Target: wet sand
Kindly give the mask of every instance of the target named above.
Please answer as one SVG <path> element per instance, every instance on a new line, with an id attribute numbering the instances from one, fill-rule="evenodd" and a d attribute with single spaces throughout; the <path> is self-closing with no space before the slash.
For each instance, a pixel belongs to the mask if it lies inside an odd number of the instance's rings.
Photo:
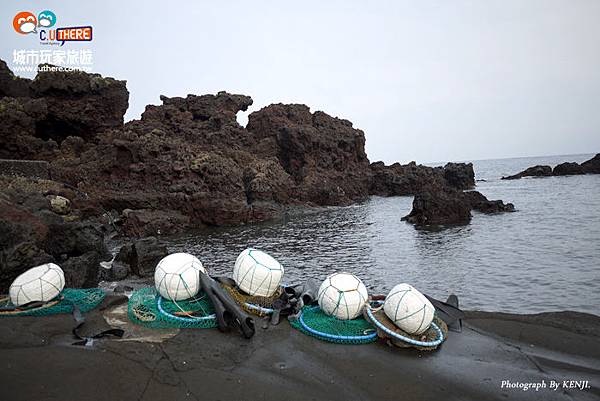
<path id="1" fill-rule="evenodd" d="M 0 323 L 0 360 L 2 364 L 0 379 L 0 400 L 19 400 L 340 400 L 595 400 L 600 399 L 600 316 L 570 312 L 530 315 L 470 312 L 462 333 L 452 333 L 439 351 L 431 352 L 390 348 L 381 343 L 355 346 L 329 344 L 304 335 L 294 330 L 285 322 L 265 330 L 258 328 L 254 338 L 246 341 L 234 333 L 223 334 L 215 330 L 166 330 L 157 337 L 156 342 L 135 341 L 135 335 L 149 340 L 148 333 L 127 331 L 124 340 L 96 340 L 92 347 L 72 346 L 73 319 L 68 314 L 41 318 L 1 318 Z M 590 389 L 528 390 L 500 388 L 504 379 L 513 382 L 543 382 L 570 380 L 588 380 Z M 109 328 L 102 315 L 124 300 L 110 297 L 102 307 L 90 313 L 85 328 L 91 333 Z"/>

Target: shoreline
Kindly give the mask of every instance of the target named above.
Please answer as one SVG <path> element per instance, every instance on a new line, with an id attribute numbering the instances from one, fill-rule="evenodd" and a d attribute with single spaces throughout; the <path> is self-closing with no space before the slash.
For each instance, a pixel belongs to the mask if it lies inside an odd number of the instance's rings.
<path id="1" fill-rule="evenodd" d="M 315 399 L 347 400 L 364 399 L 411 399 L 476 399 L 561 400 L 567 397 L 580 400 L 597 399 L 600 395 L 600 317 L 583 313 L 565 312 L 525 315 L 468 311 L 462 333 L 451 332 L 447 341 L 436 352 L 425 352 L 409 349 L 392 349 L 380 343 L 354 346 L 326 343 L 292 330 L 286 321 L 265 330 L 258 328 L 254 339 L 245 340 L 235 333 L 224 334 L 215 329 L 182 329 L 170 334 L 171 338 L 155 343 L 132 341 L 130 327 L 122 340 L 98 339 L 92 347 L 71 346 L 70 331 L 74 325 L 71 315 L 59 315 L 42 318 L 28 317 L 5 318 L 0 326 L 0 351 L 5 368 L 0 380 L 2 391 L 10 400 L 95 399 L 143 400 L 226 399 L 300 400 Z M 501 388 L 502 380 L 527 383 L 555 380 L 588 380 L 591 389 L 529 390 Z M 125 297 L 108 296 L 97 309 L 87 314 L 87 331 L 104 330 L 107 326 L 102 314 L 126 301 Z"/>

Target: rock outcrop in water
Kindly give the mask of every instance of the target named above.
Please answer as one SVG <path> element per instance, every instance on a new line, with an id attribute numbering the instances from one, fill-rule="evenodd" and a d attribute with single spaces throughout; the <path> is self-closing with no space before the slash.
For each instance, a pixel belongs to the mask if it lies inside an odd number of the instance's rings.
<path id="1" fill-rule="evenodd" d="M 514 175 L 502 177 L 503 180 L 510 180 L 519 179 L 525 177 L 543 177 L 552 176 L 552 170 L 551 166 L 545 165 L 535 165 L 537 166 L 530 167 L 523 171 Z"/>
<path id="2" fill-rule="evenodd" d="M 462 192 L 457 190 L 445 187 L 433 187 L 433 186 L 416 194 L 413 201 L 411 213 L 401 219 L 418 226 L 453 224 L 466 224 L 470 222 L 471 218 L 471 205 L 463 199 Z"/>
<path id="3" fill-rule="evenodd" d="M 586 173 L 579 164 L 575 162 L 566 162 L 558 165 L 554 167 L 553 172 L 554 176 L 577 175 L 581 175 Z"/>
<path id="4" fill-rule="evenodd" d="M 551 166 L 543 165 L 539 165 L 528 168 L 526 170 L 510 176 L 502 177 L 503 180 L 508 180 L 519 179 L 525 177 L 537 177 L 560 176 L 572 175 L 595 174 L 600 174 L 600 154 L 596 154 L 593 158 L 582 163 L 581 165 L 575 162 L 565 162 L 558 165 L 553 168 Z"/>
<path id="5" fill-rule="evenodd" d="M 106 260 L 103 242 L 105 222 L 126 236 L 141 237 L 174 233 L 189 228 L 260 221 L 280 215 L 290 206 L 343 205 L 362 200 L 373 194 L 387 196 L 420 194 L 427 187 L 441 188 L 451 194 L 475 187 L 472 164 L 450 163 L 443 167 L 370 163 L 365 152 L 365 135 L 348 120 L 336 118 L 299 104 L 273 104 L 251 114 L 246 128 L 237 124 L 236 115 L 253 104 L 251 97 L 221 92 L 213 95 L 161 98 L 161 106 L 148 105 L 140 120 L 123 123 L 129 95 L 125 82 L 82 72 L 64 72 L 42 71 L 32 80 L 15 77 L 4 62 L 0 62 L 0 159 L 5 159 L 0 164 L 0 177 L 16 189 L 26 189 L 27 202 L 13 190 L 0 192 L 6 205 L 0 220 L 6 227 L 0 262 L 0 284 L 5 284 L 24 269 L 46 261 L 55 261 L 65 268 L 73 286 L 93 285 L 98 277 L 98 261 Z M 149 264 L 134 258 L 142 244 L 135 243 L 115 260 L 108 279 L 132 273 L 146 275 Z M 438 209 L 443 213 L 444 201 L 455 202 L 444 194 Z M 30 178 L 11 177 L 6 174 L 24 174 Z"/>
<path id="6" fill-rule="evenodd" d="M 505 212 L 514 212 L 516 207 L 511 203 L 505 203 L 501 200 L 488 200 L 484 195 L 477 191 L 467 191 L 462 193 L 462 195 L 466 203 L 470 205 L 471 209 L 483 213 L 487 214 L 491 214 Z"/>
<path id="7" fill-rule="evenodd" d="M 515 211 L 514 205 L 510 203 L 505 204 L 502 200 L 489 200 L 483 195 L 477 191 L 468 191 L 464 192 L 450 187 L 433 185 L 416 194 L 414 198 L 411 212 L 406 216 L 401 219 L 418 226 L 462 224 L 466 224 L 470 222 L 472 217 L 471 210 L 475 210 L 483 213 L 490 214 L 504 212 L 511 212 Z"/>
<path id="8" fill-rule="evenodd" d="M 413 195 L 420 192 L 424 188 L 428 186 L 434 185 L 442 187 L 448 187 L 461 190 L 471 189 L 475 187 L 475 183 L 474 172 L 472 163 L 448 163 L 443 167 L 433 167 L 418 165 L 414 162 L 403 165 L 397 163 L 387 166 L 382 162 L 375 162 L 370 165 L 372 176 L 370 190 L 370 194 L 381 196 L 402 196 Z"/>
<path id="9" fill-rule="evenodd" d="M 600 153 L 596 154 L 593 158 L 582 163 L 581 166 L 586 174 L 600 174 Z"/>

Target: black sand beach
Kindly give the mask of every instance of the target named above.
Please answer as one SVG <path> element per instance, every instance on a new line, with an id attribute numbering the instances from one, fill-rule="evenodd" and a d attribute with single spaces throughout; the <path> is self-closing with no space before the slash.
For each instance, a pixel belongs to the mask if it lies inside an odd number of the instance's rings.
<path id="1" fill-rule="evenodd" d="M 255 338 L 246 341 L 235 333 L 223 334 L 215 330 L 152 331 L 170 338 L 160 342 L 131 341 L 141 335 L 129 322 L 123 340 L 96 340 L 92 347 L 72 346 L 73 318 L 67 314 L 41 318 L 4 318 L 0 325 L 0 352 L 3 372 L 0 378 L 1 400 L 209 400 L 481 400 L 509 399 L 514 400 L 592 400 L 600 398 L 600 318 L 593 315 L 569 312 L 528 315 L 470 312 L 462 333 L 453 333 L 437 352 L 392 349 L 382 344 L 350 346 L 325 343 L 292 330 L 286 321 L 267 330 L 258 329 Z M 102 316 L 120 305 L 122 310 L 124 298 L 108 297 L 102 306 L 88 314 L 86 328 L 92 333 L 109 327 Z M 514 383 L 545 383 L 547 387 L 538 389 L 502 388 L 503 379 Z M 577 380 L 584 389 L 562 387 L 567 380 Z M 559 384 L 558 390 L 550 389 L 552 379 Z"/>

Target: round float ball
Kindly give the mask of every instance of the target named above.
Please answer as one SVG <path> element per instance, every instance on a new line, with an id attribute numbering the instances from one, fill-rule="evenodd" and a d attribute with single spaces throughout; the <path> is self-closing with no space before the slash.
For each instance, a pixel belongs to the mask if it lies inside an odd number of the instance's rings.
<path id="1" fill-rule="evenodd" d="M 207 273 L 199 259 L 192 255 L 187 253 L 175 253 L 167 256 L 160 260 L 155 269 L 155 287 L 162 297 L 174 301 L 185 300 L 193 297 L 200 291 L 200 272 Z"/>
<path id="2" fill-rule="evenodd" d="M 19 306 L 35 301 L 40 301 L 44 302 L 49 301 L 58 296 L 65 286 L 65 279 L 63 270 L 57 265 L 53 263 L 49 263 L 31 268 L 20 275 L 14 280 L 9 289 L 9 294 L 12 304 Z"/>
<path id="3" fill-rule="evenodd" d="M 275 258 L 264 252 L 256 249 L 248 248 L 240 253 L 235 262 L 233 273 L 233 278 L 239 288 L 244 292 L 252 296 L 269 297 L 275 294 L 280 287 L 284 273 L 284 268 Z"/>
<path id="4" fill-rule="evenodd" d="M 366 287 L 358 277 L 350 273 L 339 272 L 329 275 L 323 282 L 320 287 L 317 295 L 317 299 L 320 307 L 324 313 L 342 320 L 350 320 L 359 316 L 368 300 L 368 295 Z"/>
<path id="5" fill-rule="evenodd" d="M 388 318 L 399 328 L 409 334 L 418 335 L 424 333 L 430 326 L 434 316 L 435 309 L 429 300 L 419 291 L 409 284 L 403 283 L 395 286 L 386 297 L 384 304 L 384 311 Z"/>

